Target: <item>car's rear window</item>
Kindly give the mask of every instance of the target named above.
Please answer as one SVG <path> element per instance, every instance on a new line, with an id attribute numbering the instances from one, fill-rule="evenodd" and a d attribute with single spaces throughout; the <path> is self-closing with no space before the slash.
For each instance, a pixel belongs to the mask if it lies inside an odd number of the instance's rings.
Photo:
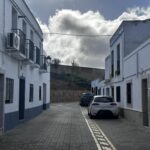
<path id="1" fill-rule="evenodd" d="M 94 100 L 94 102 L 98 102 L 107 103 L 115 101 L 112 99 L 114 98 L 109 97 L 96 97 Z"/>
<path id="2" fill-rule="evenodd" d="M 82 94 L 82 97 L 93 97 L 92 94 Z"/>

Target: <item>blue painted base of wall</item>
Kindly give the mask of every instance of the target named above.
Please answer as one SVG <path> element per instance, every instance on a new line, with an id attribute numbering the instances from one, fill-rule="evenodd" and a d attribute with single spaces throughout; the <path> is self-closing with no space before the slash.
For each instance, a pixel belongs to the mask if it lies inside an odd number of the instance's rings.
<path id="1" fill-rule="evenodd" d="M 25 112 L 24 116 L 24 120 L 19 120 L 19 113 L 18 111 L 6 114 L 5 115 L 4 129 L 4 133 L 5 132 L 12 129 L 18 125 L 27 121 L 35 117 L 41 113 L 43 112 L 41 111 L 48 109 L 50 105 L 51 104 L 45 104 L 43 105 L 29 109 L 26 109 Z"/>
<path id="2" fill-rule="evenodd" d="M 18 111 L 16 112 L 5 114 L 4 128 L 4 132 L 9 130 L 13 128 L 18 124 L 19 124 L 19 115 Z"/>
<path id="3" fill-rule="evenodd" d="M 49 102 L 48 104 L 43 104 L 43 110 L 45 110 L 49 108 L 50 106 Z"/>

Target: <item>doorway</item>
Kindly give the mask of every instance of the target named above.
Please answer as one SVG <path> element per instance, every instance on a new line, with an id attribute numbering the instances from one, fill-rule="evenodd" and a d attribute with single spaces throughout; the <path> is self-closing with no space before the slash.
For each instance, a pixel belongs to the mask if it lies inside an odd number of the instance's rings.
<path id="1" fill-rule="evenodd" d="M 19 120 L 23 120 L 24 119 L 25 105 L 25 78 L 20 78 L 19 87 Z"/>
<path id="2" fill-rule="evenodd" d="M 43 85 L 43 110 L 46 110 L 46 99 L 47 97 L 46 98 L 47 92 L 46 93 L 47 90 L 47 86 L 44 82 Z"/>
<path id="3" fill-rule="evenodd" d="M 0 129 L 4 128 L 3 127 L 3 114 L 4 108 L 3 110 L 4 98 L 4 75 L 2 74 L 0 74 Z"/>
<path id="4" fill-rule="evenodd" d="M 149 122 L 148 111 L 148 80 L 147 79 L 143 79 L 142 82 L 142 105 L 143 119 L 143 125 L 145 126 L 149 126 Z"/>

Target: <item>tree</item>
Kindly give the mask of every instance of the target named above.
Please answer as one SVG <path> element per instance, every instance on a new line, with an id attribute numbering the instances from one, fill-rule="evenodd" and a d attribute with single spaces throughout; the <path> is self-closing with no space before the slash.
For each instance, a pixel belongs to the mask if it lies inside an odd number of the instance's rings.
<path id="1" fill-rule="evenodd" d="M 60 65 L 61 61 L 60 59 L 56 58 L 55 57 L 52 61 L 52 64 L 56 67 L 58 67 Z"/>
<path id="2" fill-rule="evenodd" d="M 71 64 L 72 64 L 73 67 L 78 67 L 79 65 L 74 59 Z"/>

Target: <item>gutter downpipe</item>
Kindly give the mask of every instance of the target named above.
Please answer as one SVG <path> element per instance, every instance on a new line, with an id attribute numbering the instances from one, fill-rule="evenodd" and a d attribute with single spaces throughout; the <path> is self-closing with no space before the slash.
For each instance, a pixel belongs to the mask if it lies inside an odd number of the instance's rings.
<path id="1" fill-rule="evenodd" d="M 3 0 L 3 43 L 2 44 L 3 50 L 1 50 L 5 52 L 5 41 L 6 43 L 5 34 L 5 18 L 6 18 L 5 14 L 6 16 L 5 11 L 5 0 Z M 2 107 L 3 111 L 3 115 L 2 122 L 3 120 L 2 125 L 2 134 L 4 134 L 4 130 L 5 122 L 4 124 L 5 120 L 5 109 L 4 111 L 5 107 L 4 108 L 5 104 L 5 101 L 4 103 L 5 95 L 5 72 L 4 75 L 4 80 L 3 85 L 4 83 L 3 97 L 3 109 Z M 6 63 L 5 62 L 4 58 L 4 54 L 2 51 L 2 64 Z"/>

